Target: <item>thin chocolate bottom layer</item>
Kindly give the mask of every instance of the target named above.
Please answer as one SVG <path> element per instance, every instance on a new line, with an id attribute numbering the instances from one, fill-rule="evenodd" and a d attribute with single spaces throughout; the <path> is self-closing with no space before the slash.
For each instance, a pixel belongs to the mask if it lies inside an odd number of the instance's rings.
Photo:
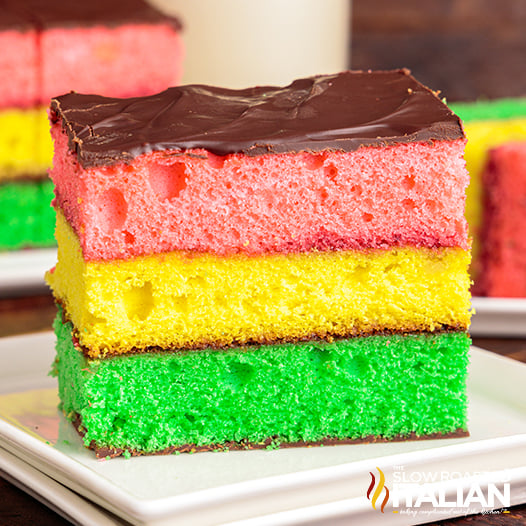
<path id="1" fill-rule="evenodd" d="M 199 452 L 241 450 L 276 449 L 303 447 L 333 446 L 340 445 L 414 441 L 469 437 L 469 431 L 461 429 L 448 433 L 442 433 L 438 432 L 423 436 L 418 436 L 414 433 L 404 436 L 399 435 L 391 438 L 372 435 L 358 439 L 329 437 L 319 441 L 280 442 L 279 437 L 268 437 L 265 441 L 256 443 L 244 440 L 239 442 L 229 441 L 219 444 L 200 445 L 192 444 L 185 444 L 181 446 L 172 446 L 159 451 L 151 452 L 140 451 L 132 448 L 120 448 L 97 446 L 94 440 L 87 446 L 94 451 L 97 458 L 114 458 L 128 454 L 132 456 L 159 455 L 168 455 L 178 453 L 194 453 Z M 72 423 L 79 434 L 83 437 L 84 433 L 79 415 L 77 414 Z"/>
<path id="2" fill-rule="evenodd" d="M 42 172 L 40 173 L 22 173 L 15 175 L 4 176 L 0 180 L 0 185 L 14 183 L 31 183 L 48 181 L 49 179 L 47 172 Z"/>

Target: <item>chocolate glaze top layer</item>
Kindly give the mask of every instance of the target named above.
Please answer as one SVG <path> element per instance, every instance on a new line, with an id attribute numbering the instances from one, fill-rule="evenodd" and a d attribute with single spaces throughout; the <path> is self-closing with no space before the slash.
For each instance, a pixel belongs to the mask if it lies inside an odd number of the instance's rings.
<path id="1" fill-rule="evenodd" d="M 24 31 L 34 30 L 33 24 L 16 9 L 12 9 L 6 4 L 6 0 L 0 0 L 0 31 L 14 30 L 19 31 Z"/>
<path id="2" fill-rule="evenodd" d="M 131 23 L 142 24 L 152 24 L 167 23 L 177 29 L 181 29 L 181 22 L 176 18 L 165 14 L 155 8 L 144 0 L 86 0 L 82 1 L 70 0 L 0 0 L 0 28 L 4 29 L 10 27 L 16 29 L 21 29 L 29 26 L 41 30 L 58 27 L 82 27 L 100 25 L 113 27 Z"/>
<path id="3" fill-rule="evenodd" d="M 201 85 L 191 85 L 171 88 L 157 95 L 139 98 L 119 99 L 72 93 L 53 98 L 51 105 L 51 115 L 54 122 L 60 120 L 68 136 L 71 150 L 75 152 L 82 166 L 89 167 L 129 162 L 138 155 L 154 151 L 171 150 L 180 151 L 203 148 L 217 155 L 243 153 L 252 156 L 270 153 L 337 151 L 353 151 L 363 146 L 384 146 L 410 142 L 426 142 L 452 140 L 464 137 L 460 121 L 433 92 L 415 80 L 407 70 L 370 72 L 351 71 L 296 80 L 287 87 L 257 87 L 240 90 L 233 90 Z"/>

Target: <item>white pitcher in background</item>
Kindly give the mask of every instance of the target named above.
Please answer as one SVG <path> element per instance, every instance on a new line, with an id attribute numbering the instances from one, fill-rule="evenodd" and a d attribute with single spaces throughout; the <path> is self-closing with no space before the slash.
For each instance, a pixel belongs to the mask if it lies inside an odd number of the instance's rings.
<path id="1" fill-rule="evenodd" d="M 158 7 L 179 17 L 184 25 L 184 37 L 186 48 L 183 83 L 201 83 L 233 88 L 241 88 L 257 85 L 286 85 L 296 78 L 340 71 L 349 68 L 351 20 L 351 0 L 152 0 Z"/>

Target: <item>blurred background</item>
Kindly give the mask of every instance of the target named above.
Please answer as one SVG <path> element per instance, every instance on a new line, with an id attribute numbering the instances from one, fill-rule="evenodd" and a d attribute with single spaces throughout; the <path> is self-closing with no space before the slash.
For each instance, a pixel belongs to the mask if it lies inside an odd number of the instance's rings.
<path id="1" fill-rule="evenodd" d="M 385 69 L 408 67 L 421 82 L 437 90 L 441 90 L 449 101 L 466 101 L 481 98 L 526 96 L 526 3 L 522 0 L 295 0 L 267 0 L 263 2 L 247 0 L 153 0 L 156 5 L 181 17 L 185 26 L 184 36 L 187 46 L 184 81 L 216 83 L 236 87 L 260 83 L 281 84 L 303 75 L 333 72 L 350 67 L 354 69 Z"/>
<path id="2" fill-rule="evenodd" d="M 467 101 L 483 98 L 526 96 L 526 3 L 522 0 L 403 0 L 399 1 L 381 0 L 354 0 L 352 6 L 352 41 L 350 61 L 353 68 L 390 68 L 403 66 L 409 68 L 420 81 L 436 90 L 441 90 L 448 101 Z"/>
<path id="3" fill-rule="evenodd" d="M 232 88 L 241 88 L 257 85 L 286 85 L 295 79 L 316 74 L 332 73 L 348 68 L 349 62 L 351 19 L 351 0 L 191 0 L 152 0 L 158 7 L 181 18 L 184 28 L 183 38 L 186 45 L 186 54 L 183 78 L 183 83 L 199 83 L 217 85 Z"/>

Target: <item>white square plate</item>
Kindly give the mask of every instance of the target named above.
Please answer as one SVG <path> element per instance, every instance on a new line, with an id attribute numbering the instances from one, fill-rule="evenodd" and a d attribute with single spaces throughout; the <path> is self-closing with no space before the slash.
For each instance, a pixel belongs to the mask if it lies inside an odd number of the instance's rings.
<path id="1" fill-rule="evenodd" d="M 386 485 L 392 484 L 395 473 L 442 473 L 433 483 L 447 491 L 456 491 L 448 474 L 460 475 L 455 484 L 487 483 L 493 480 L 507 480 L 511 485 L 510 505 L 526 501 L 526 402 L 524 394 L 526 366 L 479 349 L 472 348 L 468 391 L 470 400 L 469 421 L 470 437 L 441 440 L 286 449 L 267 451 L 241 451 L 140 457 L 129 459 L 98 460 L 90 450 L 84 448 L 78 435 L 58 410 L 55 380 L 47 375 L 54 356 L 54 336 L 51 332 L 0 339 L 0 446 L 5 452 L 0 458 L 0 468 L 12 478 L 29 480 L 33 492 L 40 493 L 47 487 L 47 501 L 60 508 L 71 491 L 96 504 L 95 510 L 103 514 L 102 508 L 133 524 L 161 525 L 170 523 L 199 525 L 235 523 L 254 526 L 258 524 L 348 524 L 353 518 L 368 524 L 414 524 L 465 514 L 466 509 L 453 508 L 433 510 L 423 505 L 413 517 L 403 516 L 389 502 L 382 514 L 366 497 L 372 470 L 380 467 L 386 475 Z M 67 491 L 55 492 L 50 488 L 59 482 Z M 468 510 L 475 513 L 485 507 L 474 505 Z"/>

